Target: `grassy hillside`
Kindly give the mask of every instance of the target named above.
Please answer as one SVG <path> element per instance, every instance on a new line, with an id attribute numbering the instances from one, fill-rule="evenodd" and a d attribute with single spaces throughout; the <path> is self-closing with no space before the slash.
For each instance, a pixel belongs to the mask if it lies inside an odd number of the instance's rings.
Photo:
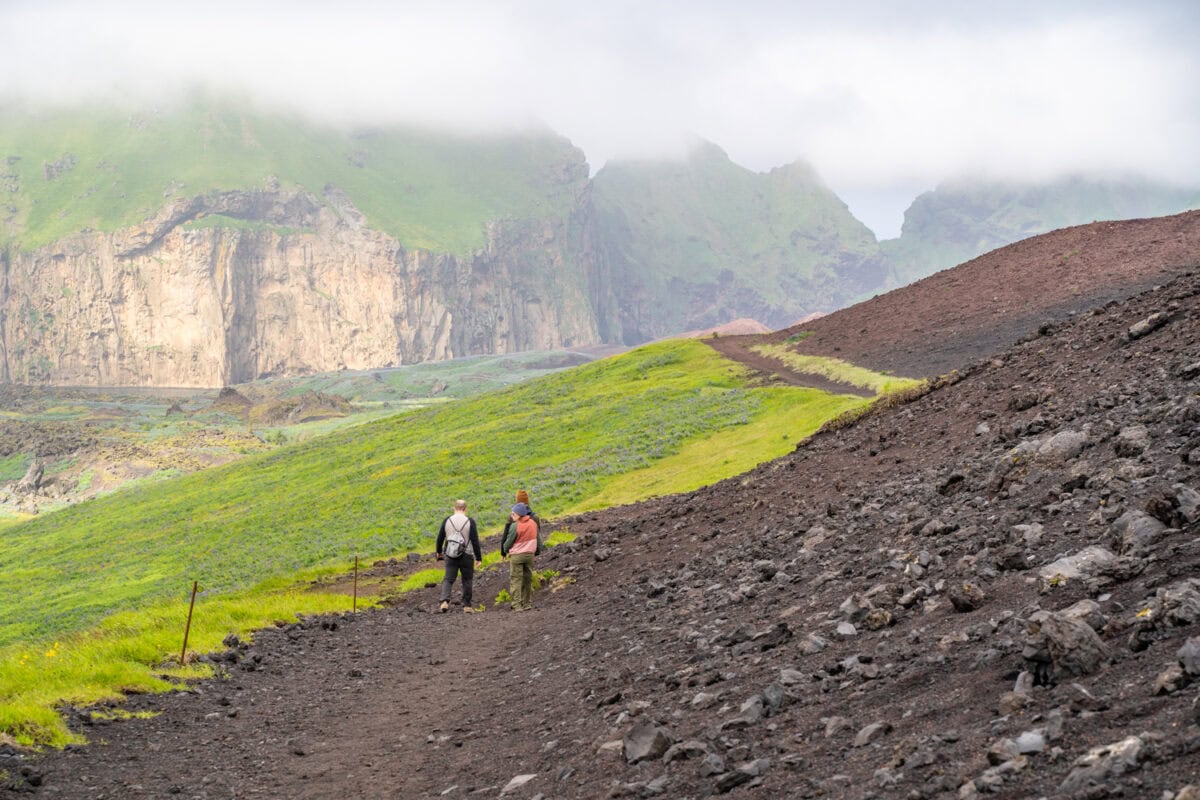
<path id="1" fill-rule="evenodd" d="M 354 371 L 350 370 L 291 378 L 270 378 L 237 387 L 249 395 L 296 395 L 312 391 L 342 396 L 358 405 L 380 404 L 419 398 L 446 398 L 461 399 L 523 381 L 551 371 L 584 364 L 594 359 L 591 355 L 566 351 L 530 351 L 521 353 L 462 357 L 445 361 L 413 364 L 394 368 Z"/>
<path id="2" fill-rule="evenodd" d="M 583 155 L 564 139 L 545 131 L 486 137 L 455 136 L 412 129 L 383 129 L 353 133 L 199 94 L 175 107 L 151 112 L 101 108 L 44 111 L 15 106 L 0 109 L 0 182 L 8 211 L 0 214 L 0 244 L 31 249 L 83 228 L 109 231 L 141 221 L 173 197 L 189 197 L 213 191 L 263 186 L 272 176 L 284 186 L 301 187 L 320 197 L 327 183 L 344 190 L 373 226 L 397 237 L 407 247 L 464 254 L 484 244 L 484 222 L 502 217 L 563 217 L 588 178 Z"/>
<path id="3" fill-rule="evenodd" d="M 42 514 L 96 495 L 221 464 L 286 443 L 293 443 L 403 411 L 469 397 L 593 360 L 583 353 L 541 351 L 493 356 L 479 356 L 376 370 L 348 371 L 291 378 L 272 378 L 236 386 L 250 404 L 244 408 L 218 403 L 216 391 L 97 389 L 57 389 L 46 387 L 0 387 L 0 529 L 31 516 L 23 494 L 5 485 L 21 479 L 37 455 L 45 466 L 45 485 L 32 499 Z M 322 399 L 333 395 L 349 402 L 339 405 Z"/>
<path id="4" fill-rule="evenodd" d="M 998 183 L 978 181 L 951 182 L 917 198 L 906 212 L 901 238 L 880 243 L 889 261 L 894 285 L 902 285 L 969 260 L 999 247 L 1051 230 L 1098 221 L 1162 216 L 1200 207 L 1200 188 L 1185 189 L 1143 180 L 1105 180 L 1074 177 L 1045 184 Z"/>
<path id="5" fill-rule="evenodd" d="M 480 396 L 387 418 L 228 465 L 78 505 L 7 529 L 0 539 L 0 728 L 28 741 L 66 741 L 52 707 L 64 698 L 91 703 L 123 686 L 148 687 L 177 643 L 186 594 L 194 579 L 204 588 L 205 620 L 198 647 L 215 647 L 225 631 L 261 625 L 294 612 L 344 608 L 347 599 L 286 590 L 295 578 L 346 567 L 356 554 L 368 559 L 431 546 L 431 533 L 455 497 L 467 497 L 485 533 L 498 528 L 516 487 L 526 487 L 544 516 L 697 488 L 783 454 L 825 421 L 868 401 L 795 388 L 751 388 L 739 367 L 693 339 L 659 344 Z"/>
<path id="6" fill-rule="evenodd" d="M 619 476 L 678 453 L 687 444 L 737 426 L 751 425 L 772 410 L 788 437 L 756 455 L 761 460 L 778 455 L 829 417 L 863 401 L 808 391 L 747 389 L 737 369 L 699 342 L 671 342 L 482 396 L 384 419 L 222 467 L 83 504 L 8 529 L 0 545 L 0 643 L 51 636 L 90 625 L 112 611 L 171 596 L 195 578 L 217 593 L 322 564 L 345 561 L 355 554 L 376 555 L 397 552 L 425 540 L 453 497 L 469 497 L 485 528 L 497 525 L 516 485 L 527 487 L 544 513 L 554 515 L 583 502 Z M 699 469 L 690 477 L 704 482 L 734 473 Z M 772 392 L 786 392 L 788 404 L 766 403 Z"/>

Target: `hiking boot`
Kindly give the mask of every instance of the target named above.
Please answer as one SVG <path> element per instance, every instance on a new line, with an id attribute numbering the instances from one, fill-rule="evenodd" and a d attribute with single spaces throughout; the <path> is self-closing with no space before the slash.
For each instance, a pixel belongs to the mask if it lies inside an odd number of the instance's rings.
<path id="1" fill-rule="evenodd" d="M 449 601 L 442 601 L 439 609 L 441 613 L 447 612 L 449 607 Z"/>
<path id="2" fill-rule="evenodd" d="M 463 611 L 465 613 L 477 613 L 477 609 L 471 606 L 467 605 L 468 606 L 464 606 Z"/>

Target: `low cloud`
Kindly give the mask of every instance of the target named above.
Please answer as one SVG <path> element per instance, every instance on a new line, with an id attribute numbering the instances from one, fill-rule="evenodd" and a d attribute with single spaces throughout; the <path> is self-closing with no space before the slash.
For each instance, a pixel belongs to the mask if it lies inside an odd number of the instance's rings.
<path id="1" fill-rule="evenodd" d="M 862 3 L 831 13 L 816 3 L 610 3 L 587 9 L 550 2 L 343 3 L 289 2 L 174 4 L 134 2 L 49 4 L 17 1 L 0 7 L 0 94 L 63 103 L 109 98 L 164 101 L 197 84 L 238 91 L 268 103 L 348 125 L 409 121 L 484 130 L 544 123 L 572 139 L 596 168 L 610 158 L 679 154 L 691 135 L 712 139 L 743 165 L 762 171 L 803 157 L 844 196 L 880 196 L 966 174 L 1015 179 L 1042 179 L 1070 172 L 1136 173 L 1181 183 L 1200 184 L 1200 62 L 1193 44 L 1200 16 L 1190 3 L 1010 3 L 1002 14 L 945 3 Z"/>

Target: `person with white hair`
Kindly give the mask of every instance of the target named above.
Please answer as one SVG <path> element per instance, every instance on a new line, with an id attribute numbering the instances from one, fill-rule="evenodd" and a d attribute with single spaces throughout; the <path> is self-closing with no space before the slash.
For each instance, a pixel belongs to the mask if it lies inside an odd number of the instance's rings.
<path id="1" fill-rule="evenodd" d="M 442 583 L 440 612 L 448 612 L 452 588 L 460 573 L 462 577 L 462 599 L 464 612 L 470 613 L 476 610 L 471 606 L 474 570 L 483 565 L 476 521 L 467 515 L 467 503 L 463 498 L 455 501 L 453 514 L 444 519 L 439 529 L 436 542 L 436 556 L 438 561 L 445 560 L 444 579 Z"/>

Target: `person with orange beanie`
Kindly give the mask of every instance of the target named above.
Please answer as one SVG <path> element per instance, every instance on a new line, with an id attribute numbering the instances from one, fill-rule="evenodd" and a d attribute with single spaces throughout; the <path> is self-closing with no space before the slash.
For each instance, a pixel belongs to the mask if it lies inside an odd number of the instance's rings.
<path id="1" fill-rule="evenodd" d="M 516 492 L 515 499 L 515 503 L 525 503 L 529 508 L 529 514 L 533 520 L 537 523 L 540 529 L 542 521 L 538 515 L 533 511 L 528 492 L 523 489 L 521 489 Z"/>
<path id="2" fill-rule="evenodd" d="M 541 546 L 540 523 L 533 517 L 530 507 L 524 502 L 518 502 L 511 508 L 510 519 L 505 528 L 501 545 L 501 554 L 510 560 L 510 588 L 511 606 L 514 611 L 526 611 L 532 608 L 532 590 L 534 558 L 540 553 Z"/>

